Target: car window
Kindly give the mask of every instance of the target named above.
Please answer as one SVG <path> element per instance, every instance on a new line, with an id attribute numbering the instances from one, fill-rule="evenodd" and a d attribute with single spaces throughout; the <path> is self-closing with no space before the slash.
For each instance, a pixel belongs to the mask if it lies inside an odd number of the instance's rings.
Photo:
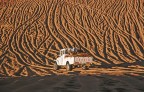
<path id="1" fill-rule="evenodd" d="M 66 48 L 65 53 L 66 54 L 68 54 L 68 50 Z"/>
<path id="2" fill-rule="evenodd" d="M 62 55 L 62 51 L 60 51 L 60 57 Z"/>

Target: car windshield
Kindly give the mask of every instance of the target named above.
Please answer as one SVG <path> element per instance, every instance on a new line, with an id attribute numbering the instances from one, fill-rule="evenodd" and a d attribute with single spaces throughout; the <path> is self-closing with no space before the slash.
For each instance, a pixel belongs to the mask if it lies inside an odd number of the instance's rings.
<path id="1" fill-rule="evenodd" d="M 65 54 L 68 54 L 69 52 L 67 48 L 65 51 Z"/>
<path id="2" fill-rule="evenodd" d="M 80 49 L 76 51 L 79 53 L 84 53 L 84 51 Z"/>
<path id="3" fill-rule="evenodd" d="M 74 54 L 79 53 L 83 53 L 85 52 L 81 49 L 71 48 L 67 48 L 69 49 L 62 50 L 60 51 L 60 55 L 67 54 Z"/>

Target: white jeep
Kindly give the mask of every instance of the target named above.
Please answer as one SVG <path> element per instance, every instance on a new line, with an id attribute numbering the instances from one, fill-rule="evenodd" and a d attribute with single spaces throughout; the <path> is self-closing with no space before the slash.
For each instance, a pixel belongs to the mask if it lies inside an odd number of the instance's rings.
<path id="1" fill-rule="evenodd" d="M 54 69 L 57 70 L 61 67 L 59 66 L 66 66 L 66 70 L 69 71 L 73 70 L 71 69 L 77 67 L 82 67 L 83 69 L 87 69 L 91 66 L 93 61 L 93 57 L 92 57 L 86 53 L 79 49 L 73 48 L 69 48 L 65 49 L 61 49 L 58 57 L 55 61 L 54 65 Z"/>

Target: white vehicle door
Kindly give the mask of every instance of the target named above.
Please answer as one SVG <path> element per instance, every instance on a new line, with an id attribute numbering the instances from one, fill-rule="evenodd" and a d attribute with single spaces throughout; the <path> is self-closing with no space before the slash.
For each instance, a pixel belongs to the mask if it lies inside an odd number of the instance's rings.
<path id="1" fill-rule="evenodd" d="M 62 65 L 65 65 L 65 54 L 63 54 L 62 57 Z"/>
<path id="2" fill-rule="evenodd" d="M 60 59 L 60 63 L 58 64 L 63 65 L 64 59 L 65 54 L 63 50 L 61 51 L 60 52 L 60 57 L 61 55 Z"/>

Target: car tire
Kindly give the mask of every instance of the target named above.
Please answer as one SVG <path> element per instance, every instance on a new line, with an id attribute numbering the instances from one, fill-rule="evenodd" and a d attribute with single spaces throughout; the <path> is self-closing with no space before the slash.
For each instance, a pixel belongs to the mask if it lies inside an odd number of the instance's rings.
<path id="1" fill-rule="evenodd" d="M 59 68 L 59 67 L 55 61 L 53 68 L 55 69 L 53 70 L 58 70 Z"/>
<path id="2" fill-rule="evenodd" d="M 68 64 L 70 63 L 68 61 L 66 64 L 66 69 L 67 71 L 71 71 L 72 69 L 72 65 Z"/>
<path id="3" fill-rule="evenodd" d="M 82 67 L 83 70 L 88 70 L 89 68 L 89 67 L 85 65 L 83 66 Z"/>

